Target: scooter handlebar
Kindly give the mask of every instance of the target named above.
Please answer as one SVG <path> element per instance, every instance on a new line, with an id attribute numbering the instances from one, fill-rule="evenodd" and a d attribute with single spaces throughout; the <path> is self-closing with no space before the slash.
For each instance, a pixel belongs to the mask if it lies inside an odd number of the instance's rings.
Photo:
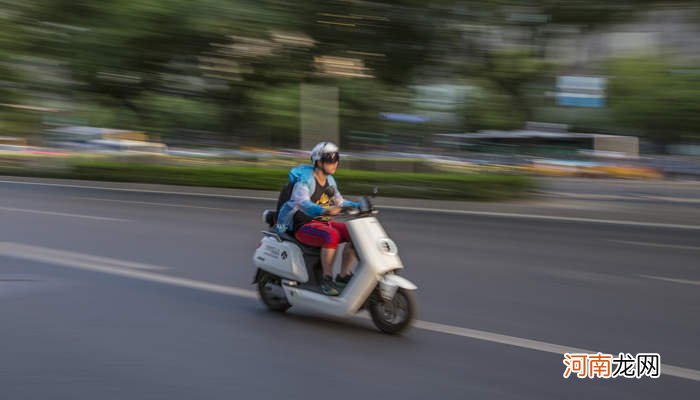
<path id="1" fill-rule="evenodd" d="M 342 211 L 341 212 L 349 216 L 357 215 L 360 212 L 358 208 L 351 206 L 344 206 L 346 207 L 342 207 Z"/>
<path id="2" fill-rule="evenodd" d="M 345 215 L 350 216 L 354 216 L 364 214 L 376 214 L 379 212 L 375 208 L 371 202 L 369 198 L 363 197 L 362 196 L 359 207 L 351 206 L 343 206 L 341 212 Z"/>

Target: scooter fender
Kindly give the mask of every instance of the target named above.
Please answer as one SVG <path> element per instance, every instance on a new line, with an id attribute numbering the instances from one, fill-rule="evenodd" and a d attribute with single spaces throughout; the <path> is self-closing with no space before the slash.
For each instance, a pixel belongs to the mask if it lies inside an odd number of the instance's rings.
<path id="1" fill-rule="evenodd" d="M 380 292 L 383 299 L 387 301 L 392 300 L 395 294 L 400 287 L 407 290 L 416 290 L 417 286 L 408 280 L 398 275 L 394 274 L 385 274 L 379 281 Z"/>

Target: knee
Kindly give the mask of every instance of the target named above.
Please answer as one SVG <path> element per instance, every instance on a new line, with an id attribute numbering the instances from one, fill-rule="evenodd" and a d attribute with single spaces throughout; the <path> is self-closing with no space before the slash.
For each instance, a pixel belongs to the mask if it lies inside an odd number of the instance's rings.
<path id="1" fill-rule="evenodd" d="M 323 247 L 324 248 L 333 249 L 337 249 L 338 245 L 340 242 L 340 236 L 337 232 L 333 230 L 329 230 L 327 233 Z"/>
<path id="2" fill-rule="evenodd" d="M 355 250 L 353 245 L 352 242 L 346 242 L 345 246 L 343 251 L 345 255 L 354 256 L 356 255 Z"/>

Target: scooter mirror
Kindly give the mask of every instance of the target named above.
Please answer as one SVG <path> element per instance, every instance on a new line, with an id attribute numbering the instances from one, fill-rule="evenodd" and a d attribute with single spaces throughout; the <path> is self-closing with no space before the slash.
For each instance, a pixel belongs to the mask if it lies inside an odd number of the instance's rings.
<path id="1" fill-rule="evenodd" d="M 365 197 L 367 198 L 364 198 L 366 204 L 365 205 L 365 210 L 363 211 L 372 211 L 374 208 L 370 197 Z"/>
<path id="2" fill-rule="evenodd" d="M 359 209 L 361 212 L 365 212 L 369 210 L 370 209 L 369 200 L 367 197 L 363 196 L 359 198 Z"/>

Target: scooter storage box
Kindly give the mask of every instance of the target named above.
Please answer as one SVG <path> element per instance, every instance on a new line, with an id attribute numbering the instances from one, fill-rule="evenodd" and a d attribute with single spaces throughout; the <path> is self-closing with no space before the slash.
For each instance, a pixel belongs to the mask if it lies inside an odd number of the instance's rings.
<path id="1" fill-rule="evenodd" d="M 254 264 L 257 268 L 261 268 L 271 273 L 281 277 L 303 283 L 308 281 L 308 274 L 301 249 L 293 243 L 286 241 L 280 241 L 274 237 L 266 237 L 262 239 L 260 247 L 256 251 L 254 257 Z"/>

